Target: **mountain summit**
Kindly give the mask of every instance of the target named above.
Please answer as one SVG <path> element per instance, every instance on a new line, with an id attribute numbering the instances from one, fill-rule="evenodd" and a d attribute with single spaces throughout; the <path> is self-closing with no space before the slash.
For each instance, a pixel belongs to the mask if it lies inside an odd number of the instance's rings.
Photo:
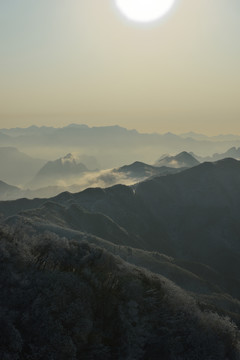
<path id="1" fill-rule="evenodd" d="M 50 161 L 45 164 L 39 171 L 33 180 L 30 185 L 34 187 L 45 186 L 50 184 L 54 185 L 57 182 L 62 181 L 70 177 L 78 175 L 83 173 L 89 171 L 87 167 L 82 163 L 78 162 L 78 159 L 72 154 L 70 153 L 65 156 L 54 161 Z"/>
<path id="2" fill-rule="evenodd" d="M 82 163 L 78 163 L 76 158 L 70 153 L 65 156 L 54 161 L 50 161 L 45 164 L 40 170 L 37 175 L 38 176 L 49 176 L 62 175 L 77 174 L 80 172 L 88 171 L 87 167 L 83 164 Z"/>
<path id="3" fill-rule="evenodd" d="M 174 156 L 166 156 L 156 161 L 155 166 L 161 167 L 159 166 L 165 166 L 174 168 L 187 167 L 192 167 L 198 165 L 199 165 L 199 161 L 194 158 L 191 154 L 185 151 L 184 151 Z"/>

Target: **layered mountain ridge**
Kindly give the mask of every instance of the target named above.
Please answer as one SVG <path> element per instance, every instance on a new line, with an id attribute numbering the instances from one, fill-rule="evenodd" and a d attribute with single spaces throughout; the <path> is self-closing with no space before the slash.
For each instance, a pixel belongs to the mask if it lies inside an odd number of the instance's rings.
<path id="1" fill-rule="evenodd" d="M 152 176 L 131 186 L 117 185 L 106 188 L 90 188 L 78 193 L 65 192 L 48 199 L 21 199 L 14 201 L 0 202 L 1 221 L 0 244 L 3 289 L 0 293 L 0 305 L 5 307 L 3 318 L 5 330 L 1 339 L 0 356 L 10 358 L 14 356 L 38 360 L 42 357 L 57 360 L 61 356 L 74 360 L 79 358 L 114 359 L 134 358 L 138 360 L 159 358 L 184 360 L 195 358 L 211 360 L 237 360 L 240 355 L 239 339 L 240 313 L 240 268 L 239 264 L 240 248 L 239 236 L 240 232 L 240 162 L 233 159 L 225 159 L 214 163 L 204 163 L 184 170 L 172 169 L 173 173 L 162 176 Z M 156 168 L 139 162 L 117 170 L 148 175 Z"/>
<path id="2" fill-rule="evenodd" d="M 111 242 L 111 236 L 116 239 L 112 242 L 116 243 L 119 235 L 119 244 L 151 251 L 158 251 L 185 261 L 192 261 L 206 264 L 222 274 L 227 283 L 227 279 L 234 285 L 229 288 L 232 295 L 239 297 L 239 277 L 240 269 L 238 260 L 240 252 L 239 233 L 240 229 L 238 215 L 240 208 L 240 190 L 238 185 L 240 180 L 240 163 L 232 159 L 227 159 L 216 163 L 205 163 L 185 171 L 175 174 L 152 178 L 131 187 L 120 185 L 104 189 L 96 188 L 91 188 L 79 193 L 73 194 L 65 192 L 49 200 L 43 199 L 27 200 L 21 199 L 14 202 L 0 202 L 0 211 L 6 216 L 14 216 L 5 220 L 12 225 L 22 222 L 33 225 L 37 223 L 44 229 L 45 225 L 54 230 L 55 228 L 86 232 L 107 240 Z M 96 219 L 93 221 L 87 220 L 89 216 Z M 55 209 L 51 203 L 58 205 Z M 110 222 L 113 226 L 111 230 Z"/>

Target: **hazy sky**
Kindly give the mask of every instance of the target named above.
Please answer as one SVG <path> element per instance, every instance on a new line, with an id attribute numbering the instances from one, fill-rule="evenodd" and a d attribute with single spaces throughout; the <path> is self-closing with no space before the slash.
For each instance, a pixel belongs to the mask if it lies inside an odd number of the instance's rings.
<path id="1" fill-rule="evenodd" d="M 0 0 L 0 127 L 26 126 L 31 124 L 42 125 L 62 126 L 71 122 L 85 123 L 91 126 L 109 125 L 116 124 L 146 132 L 178 132 L 194 131 L 208 134 L 225 133 L 240 133 L 240 0 L 177 0 L 173 9 L 163 19 L 151 25 L 140 25 L 127 20 L 117 11 L 114 0 Z"/>

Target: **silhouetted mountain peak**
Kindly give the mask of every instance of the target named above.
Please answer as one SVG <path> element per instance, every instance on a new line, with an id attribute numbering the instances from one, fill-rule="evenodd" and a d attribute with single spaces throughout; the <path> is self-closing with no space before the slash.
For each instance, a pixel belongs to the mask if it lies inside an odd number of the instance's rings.
<path id="1" fill-rule="evenodd" d="M 135 162 L 129 165 L 125 165 L 119 168 L 118 171 L 122 172 L 131 171 L 137 171 L 148 168 L 149 169 L 155 168 L 152 166 L 139 161 L 135 161 Z"/>
<path id="2" fill-rule="evenodd" d="M 162 157 L 154 164 L 157 166 L 166 166 L 175 168 L 186 167 L 191 167 L 195 166 L 199 164 L 199 161 L 194 158 L 191 154 L 185 151 L 182 152 L 174 156 L 170 156 Z"/>
<path id="3" fill-rule="evenodd" d="M 65 156 L 54 161 L 50 161 L 46 163 L 38 173 L 37 176 L 45 176 L 64 175 L 68 175 L 68 176 L 82 172 L 88 171 L 87 167 L 83 164 L 81 163 L 77 163 L 77 159 L 70 153 Z"/>
<path id="4" fill-rule="evenodd" d="M 185 151 L 184 151 L 180 153 L 175 156 L 176 159 L 179 160 L 183 161 L 190 160 L 194 160 L 194 157 L 189 153 Z"/>
<path id="5" fill-rule="evenodd" d="M 240 161 L 231 157 L 226 157 L 228 158 L 221 159 L 217 161 L 214 162 L 214 164 L 220 166 L 220 165 L 227 166 L 229 165 L 240 166 Z"/>
<path id="6" fill-rule="evenodd" d="M 225 172 L 232 172 L 230 171 L 236 172 L 240 171 L 240 161 L 237 160 L 233 158 L 228 157 L 230 158 L 226 158 L 213 162 L 214 167 Z"/>

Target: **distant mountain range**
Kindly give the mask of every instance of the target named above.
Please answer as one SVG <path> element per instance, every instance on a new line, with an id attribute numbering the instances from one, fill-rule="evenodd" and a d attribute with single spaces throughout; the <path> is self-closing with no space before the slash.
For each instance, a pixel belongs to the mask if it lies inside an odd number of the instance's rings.
<path id="1" fill-rule="evenodd" d="M 17 191 L 9 186 L 9 191 L 5 192 L 0 192 L 0 200 L 11 200 L 23 197 L 31 198 L 38 197 L 49 197 L 54 196 L 64 191 L 77 192 L 91 186 L 98 187 L 98 186 L 105 187 L 118 184 L 125 184 L 130 185 L 154 176 L 161 176 L 181 171 L 185 168 L 174 168 L 163 166 L 161 167 L 149 165 L 141 162 L 138 162 L 118 168 L 110 169 L 103 171 L 91 171 L 83 164 L 79 162 L 80 157 L 68 154 L 67 155 L 54 161 L 47 162 L 37 173 L 33 179 Z M 94 164 L 94 158 L 91 163 Z M 85 155 L 83 158 L 88 159 Z"/>
<path id="2" fill-rule="evenodd" d="M 59 128 L 44 126 L 39 127 L 34 125 L 29 127 L 23 128 L 18 127 L 16 128 L 4 128 L 0 129 L 0 134 L 4 140 L 4 138 L 12 137 L 15 138 L 29 136 L 40 136 L 38 135 L 46 136 L 51 135 L 56 133 L 60 134 L 66 132 L 70 133 L 83 131 L 86 135 L 89 132 L 96 133 L 94 134 L 100 133 L 104 134 L 105 132 L 118 133 L 125 133 L 140 134 L 135 130 L 128 130 L 124 128 L 117 125 L 114 126 L 90 127 L 84 124 L 73 124 L 75 123 Z M 190 138 L 198 141 L 199 140 L 226 141 L 240 141 L 240 135 L 232 134 L 209 136 L 193 132 L 184 133 L 177 135 L 169 132 L 164 134 L 149 134 L 152 135 L 156 135 L 165 136 L 169 138 L 180 137 L 185 139 Z"/>
<path id="3" fill-rule="evenodd" d="M 221 160 L 225 158 L 233 158 L 239 160 L 240 158 L 240 148 L 233 147 L 229 149 L 226 152 L 222 153 L 216 153 L 211 156 L 204 157 L 198 156 L 192 153 L 191 154 L 191 155 L 196 157 L 200 162 L 208 161 L 212 161 L 210 162 Z"/>
<path id="4" fill-rule="evenodd" d="M 224 134 L 213 136 L 208 136 L 206 135 L 193 132 L 187 132 L 189 133 L 185 133 L 178 135 L 184 138 L 191 138 L 197 140 L 204 140 L 221 141 L 239 141 L 240 139 L 240 135 L 228 134 Z"/>
<path id="5" fill-rule="evenodd" d="M 170 153 L 178 153 L 183 151 L 195 153 L 205 157 L 215 153 L 222 153 L 233 147 L 239 147 L 240 141 L 240 136 L 224 136 L 212 137 L 198 136 L 193 134 L 183 135 L 176 135 L 171 133 L 161 134 L 144 134 L 140 133 L 135 130 L 130 130 L 117 126 L 95 127 L 89 127 L 85 125 L 72 124 L 63 128 L 41 127 L 32 126 L 28 128 L 0 129 L 1 141 L 2 146 L 9 146 L 16 147 L 27 153 L 34 154 L 39 157 L 49 159 L 46 154 L 55 154 L 51 159 L 59 157 L 63 152 L 70 153 L 83 153 L 96 158 L 102 169 L 117 167 L 133 162 L 137 160 L 142 162 L 151 163 L 157 154 Z M 82 161 L 89 169 L 90 167 Z M 95 168 L 91 166 L 91 171 Z"/>
<path id="6" fill-rule="evenodd" d="M 199 160 L 204 160 L 204 158 L 198 157 L 192 153 L 188 153 L 184 151 L 176 155 L 164 155 L 156 161 L 154 166 L 137 160 L 131 164 L 111 169 L 103 170 L 94 169 L 94 165 L 98 165 L 95 157 L 84 155 L 74 155 L 70 153 L 62 157 L 55 160 L 46 162 L 38 171 L 34 177 L 16 190 L 15 188 L 6 192 L 0 192 L 0 200 L 11 200 L 22 197 L 32 198 L 37 197 L 49 197 L 54 196 L 64 191 L 77 192 L 81 191 L 88 187 L 106 187 L 119 184 L 131 185 L 155 176 L 163 176 L 176 173 L 199 164 Z M 23 176 L 29 176 L 43 161 L 32 158 L 12 148 L 0 148 L 0 160 L 3 164 L 3 170 L 7 169 L 7 171 L 2 173 L 4 178 L 10 179 L 4 183 L 9 183 L 12 178 L 11 173 L 15 175 L 15 181 Z M 225 153 L 221 154 L 216 154 L 212 157 L 206 158 L 212 161 L 216 158 L 220 158 L 230 155 L 237 157 L 240 149 L 232 148 Z M 85 164 L 89 164 L 92 170 L 89 170 Z M 81 163 L 82 159 L 85 163 Z M 6 159 L 4 164 L 5 154 Z"/>

